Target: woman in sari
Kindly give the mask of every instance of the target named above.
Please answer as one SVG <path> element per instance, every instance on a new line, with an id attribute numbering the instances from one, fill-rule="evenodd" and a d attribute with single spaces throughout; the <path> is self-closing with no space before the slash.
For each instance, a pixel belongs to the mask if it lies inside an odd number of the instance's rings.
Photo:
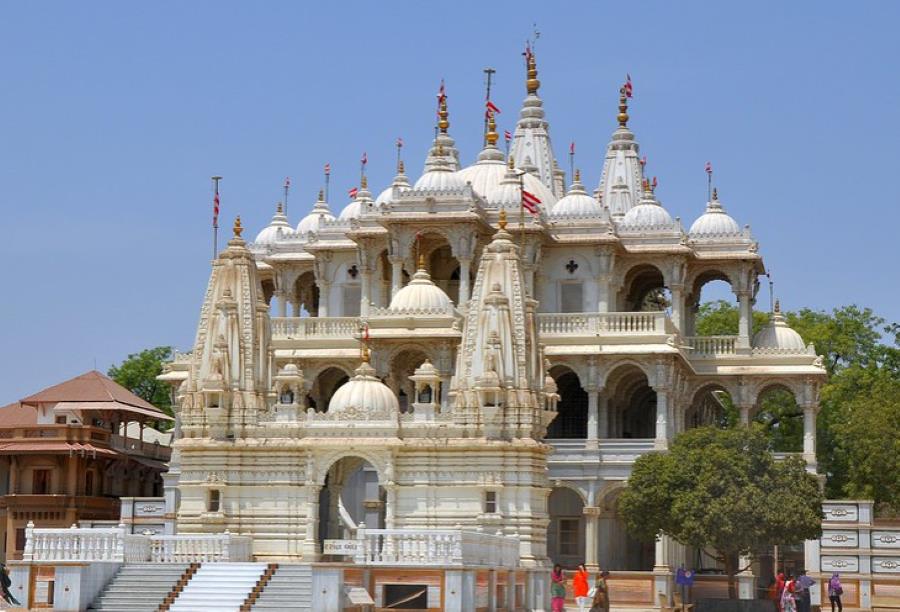
<path id="1" fill-rule="evenodd" d="M 793 577 L 789 576 L 786 581 L 783 590 L 781 598 L 781 604 L 782 612 L 797 612 L 795 596 L 794 595 L 794 584 Z"/>
<path id="2" fill-rule="evenodd" d="M 551 574 L 551 608 L 552 612 L 564 612 L 566 591 L 565 584 L 565 578 L 560 565 L 556 563 Z"/>
<path id="3" fill-rule="evenodd" d="M 836 605 L 838 612 L 843 612 L 841 597 L 843 593 L 843 589 L 839 577 L 839 573 L 835 572 L 829 581 L 828 586 L 828 594 L 831 605 L 831 612 L 835 612 Z"/>
<path id="4" fill-rule="evenodd" d="M 609 576 L 609 572 L 604 570 L 599 575 L 595 583 L 592 602 L 592 606 L 589 612 L 609 612 L 610 604 L 607 580 L 605 579 Z"/>

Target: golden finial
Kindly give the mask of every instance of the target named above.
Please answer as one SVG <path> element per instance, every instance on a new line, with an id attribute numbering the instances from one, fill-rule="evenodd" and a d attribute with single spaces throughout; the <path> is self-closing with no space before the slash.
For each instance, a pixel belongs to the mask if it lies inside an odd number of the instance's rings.
<path id="1" fill-rule="evenodd" d="M 405 170 L 405 166 L 403 161 L 401 160 L 397 162 L 399 163 L 397 168 L 398 174 L 404 174 Z"/>
<path id="2" fill-rule="evenodd" d="M 279 201 L 277 204 L 276 210 L 278 214 L 282 214 L 283 212 L 283 203 Z"/>
<path id="3" fill-rule="evenodd" d="M 511 170 L 515 168 L 515 164 L 513 156 L 509 156 L 507 164 L 509 169 Z"/>
<path id="4" fill-rule="evenodd" d="M 500 210 L 498 221 L 499 228 L 502 230 L 505 230 L 507 226 L 507 216 L 505 208 Z"/>
<path id="5" fill-rule="evenodd" d="M 370 360 L 370 354 L 368 346 L 363 342 L 361 349 L 361 361 L 366 364 L 368 364 Z"/>
<path id="6" fill-rule="evenodd" d="M 774 305 L 774 311 L 775 313 L 779 313 L 781 312 L 780 303 L 780 299 L 776 299 Z"/>
<path id="7" fill-rule="evenodd" d="M 418 269 L 421 270 L 425 270 L 425 258 L 424 254 L 419 254 L 418 261 Z"/>
<path id="8" fill-rule="evenodd" d="M 439 111 L 439 120 L 438 127 L 440 128 L 440 132 L 446 134 L 449 127 L 449 122 L 448 117 L 449 115 L 447 107 L 446 96 L 443 96 L 440 102 Z"/>
<path id="9" fill-rule="evenodd" d="M 243 229 L 241 222 L 239 214 L 235 219 L 233 227 L 233 233 L 235 238 L 241 238 L 241 236 Z"/>
<path id="10" fill-rule="evenodd" d="M 535 56 L 533 50 L 529 49 L 526 54 L 527 72 L 527 77 L 526 86 L 528 94 L 536 94 L 540 86 L 540 82 L 537 78 L 537 72 Z"/>
<path id="11" fill-rule="evenodd" d="M 367 189 L 367 178 L 364 174 L 361 178 L 360 184 L 360 188 L 363 189 Z"/>
<path id="12" fill-rule="evenodd" d="M 627 98 L 627 93 L 625 87 L 621 87 L 620 90 L 619 109 L 619 113 L 617 118 L 620 126 L 625 128 L 629 119 L 629 116 L 627 112 L 628 107 Z"/>
<path id="13" fill-rule="evenodd" d="M 320 189 L 318 195 L 318 201 L 322 202 L 323 200 L 324 202 L 324 190 Z"/>
<path id="14" fill-rule="evenodd" d="M 717 192 L 717 188 L 714 187 L 712 191 L 712 200 L 717 201 L 718 199 Z"/>
<path id="15" fill-rule="evenodd" d="M 652 193 L 651 188 L 650 180 L 648 178 L 644 178 L 643 180 L 642 178 L 642 188 L 644 193 Z"/>
<path id="16" fill-rule="evenodd" d="M 490 112 L 488 122 L 488 130 L 486 134 L 486 140 L 489 145 L 494 146 L 498 139 L 498 134 L 496 131 L 496 124 L 493 112 Z"/>
<path id="17" fill-rule="evenodd" d="M 574 182 L 580 182 L 581 178 L 580 169 L 576 169 L 574 175 Z"/>

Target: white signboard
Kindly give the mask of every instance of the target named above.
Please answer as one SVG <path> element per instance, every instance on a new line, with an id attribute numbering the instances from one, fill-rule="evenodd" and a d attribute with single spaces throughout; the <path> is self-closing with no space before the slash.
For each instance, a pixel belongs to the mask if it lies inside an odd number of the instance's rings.
<path id="1" fill-rule="evenodd" d="M 352 605 L 374 605 L 374 601 L 366 589 L 359 587 L 351 587 L 346 590 L 346 595 Z"/>
<path id="2" fill-rule="evenodd" d="M 348 539 L 324 539 L 323 554 L 328 555 L 342 555 L 344 556 L 355 555 L 362 552 L 361 546 L 362 542 L 358 540 Z"/>

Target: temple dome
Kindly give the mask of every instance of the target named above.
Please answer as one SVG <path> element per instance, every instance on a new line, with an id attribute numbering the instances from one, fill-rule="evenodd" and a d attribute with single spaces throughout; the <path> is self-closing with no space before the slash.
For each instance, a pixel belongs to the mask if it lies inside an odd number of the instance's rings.
<path id="1" fill-rule="evenodd" d="M 398 164 L 398 173 L 394 178 L 391 185 L 382 191 L 375 199 L 375 204 L 378 206 L 391 203 L 393 199 L 394 188 L 400 189 L 401 191 L 410 189 L 410 185 L 409 180 L 405 173 L 404 165 L 401 160 Z"/>
<path id="2" fill-rule="evenodd" d="M 355 376 L 336 390 L 328 406 L 328 414 L 349 413 L 394 414 L 399 413 L 399 402 L 392 390 L 375 376 L 375 369 L 365 360 L 355 372 Z"/>
<path id="3" fill-rule="evenodd" d="M 457 173 L 453 171 L 450 164 L 442 155 L 437 155 L 430 163 L 429 168 L 416 182 L 414 186 L 414 190 L 441 191 L 457 191 L 463 189 L 466 183 Z"/>
<path id="4" fill-rule="evenodd" d="M 396 310 L 412 311 L 425 310 L 446 310 L 453 307 L 452 301 L 443 290 L 433 283 L 429 274 L 420 263 L 420 267 L 408 284 L 398 291 L 391 301 L 389 309 Z"/>
<path id="5" fill-rule="evenodd" d="M 661 206 L 645 181 L 645 186 L 642 199 L 639 204 L 627 211 L 622 221 L 622 226 L 633 227 L 645 227 L 649 228 L 670 226 L 673 222 L 671 217 L 667 211 Z"/>
<path id="6" fill-rule="evenodd" d="M 367 180 L 364 175 L 361 180 L 361 184 L 355 199 L 343 208 L 339 216 L 340 220 L 346 221 L 359 218 L 363 209 L 363 206 L 372 202 L 371 193 L 368 191 Z"/>
<path id="7" fill-rule="evenodd" d="M 567 194 L 554 205 L 552 211 L 554 215 L 560 215 L 583 216 L 600 214 L 602 211 L 602 205 L 593 197 L 588 194 L 580 180 L 580 174 L 576 171 L 574 182 Z"/>
<path id="8" fill-rule="evenodd" d="M 284 233 L 292 229 L 286 216 L 283 211 L 283 204 L 279 202 L 275 213 L 269 225 L 262 229 L 255 238 L 254 244 L 259 245 L 271 245 L 281 238 Z"/>
<path id="9" fill-rule="evenodd" d="M 321 221 L 325 220 L 329 221 L 333 221 L 334 217 L 324 199 L 324 193 L 320 190 L 318 198 L 311 212 L 304 217 L 299 223 L 297 227 L 297 232 L 301 234 L 305 234 L 318 231 L 320 226 Z"/>
<path id="10" fill-rule="evenodd" d="M 489 189 L 483 196 L 489 204 L 509 207 L 520 205 L 521 197 L 519 178 L 515 170 L 507 164 L 501 181 Z M 551 191 L 534 175 L 526 172 L 522 179 L 525 190 L 538 197 L 541 202 L 540 209 L 551 211 L 557 200 Z"/>
<path id="11" fill-rule="evenodd" d="M 798 332 L 789 327 L 780 309 L 780 304 L 776 301 L 775 308 L 769 324 L 754 335 L 752 342 L 753 348 L 759 348 L 806 351 L 806 344 Z"/>
<path id="12" fill-rule="evenodd" d="M 729 215 L 725 211 L 718 199 L 716 190 L 713 190 L 712 197 L 710 201 L 707 205 L 705 213 L 698 218 L 691 226 L 689 233 L 692 237 L 701 236 L 732 235 L 741 233 L 741 229 L 737 222 Z"/>

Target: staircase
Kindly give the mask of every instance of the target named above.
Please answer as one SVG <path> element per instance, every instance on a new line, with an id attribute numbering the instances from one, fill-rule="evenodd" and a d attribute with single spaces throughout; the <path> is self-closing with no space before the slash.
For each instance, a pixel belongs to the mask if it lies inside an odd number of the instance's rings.
<path id="1" fill-rule="evenodd" d="M 242 605 L 259 581 L 267 567 L 266 563 L 203 563 L 169 608 L 170 612 L 239 612 Z"/>
<path id="2" fill-rule="evenodd" d="M 312 601 L 312 569 L 310 565 L 295 565 L 280 564 L 250 610 L 255 611 L 307 612 L 313 610 Z"/>
<path id="3" fill-rule="evenodd" d="M 172 589 L 187 570 L 189 566 L 176 564 L 169 565 L 157 564 L 129 564 L 122 567 L 88 609 L 109 612 L 156 612 Z"/>

